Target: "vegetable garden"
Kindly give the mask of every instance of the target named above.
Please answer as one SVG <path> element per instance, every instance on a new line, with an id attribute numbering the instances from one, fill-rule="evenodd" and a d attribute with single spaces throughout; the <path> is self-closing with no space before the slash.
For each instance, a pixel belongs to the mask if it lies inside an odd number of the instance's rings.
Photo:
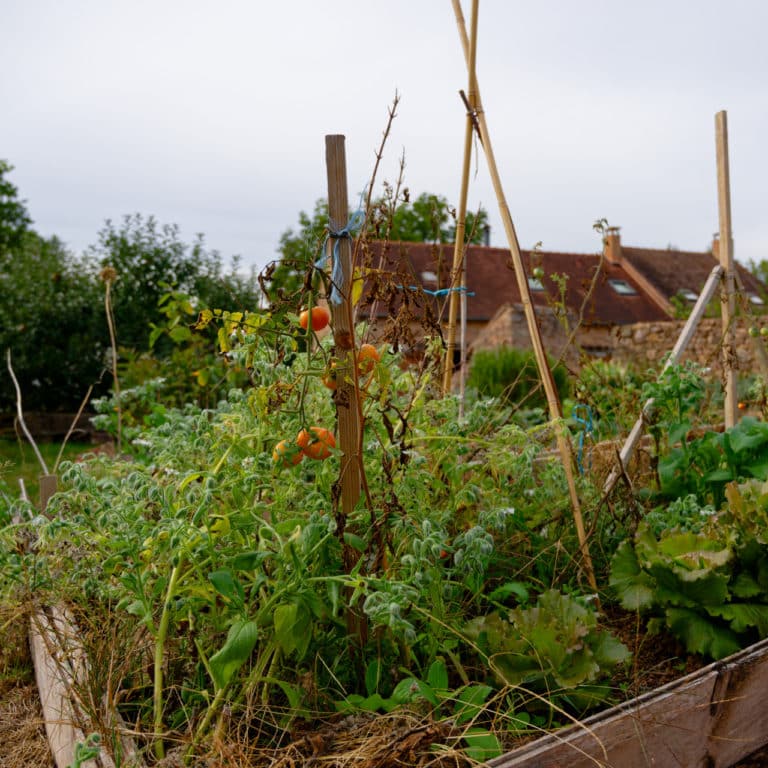
<path id="1" fill-rule="evenodd" d="M 754 379 L 750 405 L 755 413 L 724 432 L 707 428 L 723 402 L 718 386 L 689 365 L 641 374 L 598 363 L 586 366 L 572 388 L 593 419 L 577 480 L 600 592 L 590 589 L 571 515 L 567 479 L 553 444 L 555 429 L 568 428 L 574 445 L 584 434 L 577 418 L 557 424 L 505 400 L 469 397 L 461 413 L 458 395 L 439 396 L 441 341 L 433 338 L 420 365 L 403 365 L 395 337 L 375 345 L 366 340 L 366 324 L 356 326 L 352 366 L 323 328 L 328 313 L 312 312 L 305 324 L 297 311 L 330 290 L 328 273 L 311 266 L 307 290 L 266 312 L 201 312 L 195 327 L 215 326 L 221 353 L 250 372 L 249 386 L 233 389 L 213 409 L 164 407 L 155 382 L 97 402 L 99 427 L 121 436 L 124 454 L 116 459 L 101 455 L 61 464 L 59 490 L 48 502 L 44 517 L 8 492 L 2 496 L 3 624 L 64 604 L 72 614 L 89 672 L 71 682 L 79 713 L 118 765 L 133 760 L 241 765 L 293 765 L 330 750 L 336 730 L 387 721 L 397 736 L 386 748 L 409 764 L 456 765 L 494 758 L 524 737 L 576 721 L 586 713 L 638 691 L 644 672 L 632 662 L 647 633 L 674 638 L 682 652 L 717 660 L 768 635 L 768 431 L 764 382 Z M 608 498 L 600 493 L 607 466 L 590 466 L 593 441 L 618 437 L 651 396 L 655 407 L 647 421 L 652 441 L 642 488 L 625 476 Z M 358 396 L 360 503 L 345 511 L 340 486 L 346 457 L 337 445 L 337 408 L 349 388 Z M 636 619 L 636 632 L 618 638 L 607 619 L 625 611 Z M 120 732 L 132 734 L 137 757 L 121 752 Z"/>
<path id="2" fill-rule="evenodd" d="M 499 758 L 510 749 L 658 686 L 658 665 L 679 664 L 686 671 L 745 649 L 768 635 L 768 405 L 765 375 L 737 381 L 727 369 L 722 383 L 674 354 L 660 370 L 639 371 L 592 360 L 571 375 L 553 377 L 532 319 L 533 360 L 540 377 L 508 383 L 515 397 L 488 397 L 451 386 L 453 337 L 445 343 L 425 291 L 365 260 L 365 232 L 354 239 L 354 214 L 349 221 L 342 137 L 328 137 L 329 234 L 315 258 L 297 265 L 296 290 L 271 289 L 269 271 L 260 278 L 266 304 L 258 308 L 195 307 L 192 298 L 171 291 L 162 299 L 169 324 L 151 332 L 179 343 L 214 338 L 220 366 L 237 373 L 216 404 L 172 406 L 163 401 L 163 381 L 155 378 L 95 401 L 95 424 L 113 437 L 116 456 L 93 453 L 55 467 L 57 490 L 44 483 L 42 510 L 4 485 L 0 497 L 0 624 L 8 634 L 31 624 L 33 643 L 53 659 L 77 733 L 69 765 L 249 766 L 350 765 L 468 766 Z M 475 28 L 467 49 L 470 72 L 468 135 L 479 118 L 485 152 L 491 151 L 473 73 Z M 374 331 L 362 310 L 378 300 L 391 309 L 386 332 Z M 638 418 L 648 438 L 631 458 L 618 452 Z M 750 413 L 727 423 L 737 384 Z"/>

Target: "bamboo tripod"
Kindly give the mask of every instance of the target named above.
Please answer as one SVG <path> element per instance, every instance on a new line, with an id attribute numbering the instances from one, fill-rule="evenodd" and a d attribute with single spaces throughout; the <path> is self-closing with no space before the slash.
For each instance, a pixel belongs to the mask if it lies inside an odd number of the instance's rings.
<path id="1" fill-rule="evenodd" d="M 470 103 L 470 113 L 468 117 L 468 128 L 476 123 L 487 162 L 512 257 L 514 270 L 541 381 L 546 395 L 550 419 L 558 423 L 562 418 L 562 409 L 537 323 L 531 295 L 518 241 L 497 168 L 484 111 L 482 107 L 479 87 L 474 69 L 475 59 L 478 0 L 473 0 L 471 25 L 474 43 L 468 37 L 460 0 L 452 0 L 460 37 L 469 73 L 470 89 L 474 96 L 474 104 Z M 556 427 L 557 443 L 567 481 L 574 520 L 580 547 L 582 567 L 591 588 L 597 592 L 597 585 L 575 482 L 572 448 L 561 423 Z M 446 362 L 446 370 L 452 365 L 452 359 Z M 457 249 L 459 240 L 457 231 Z"/>

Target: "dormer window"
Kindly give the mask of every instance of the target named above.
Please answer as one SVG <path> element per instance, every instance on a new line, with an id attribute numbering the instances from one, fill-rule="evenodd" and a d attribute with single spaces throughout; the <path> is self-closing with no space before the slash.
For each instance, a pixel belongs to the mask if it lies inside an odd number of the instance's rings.
<path id="1" fill-rule="evenodd" d="M 421 272 L 420 276 L 422 283 L 426 283 L 437 284 L 437 274 L 433 271 L 428 270 Z"/>
<path id="2" fill-rule="evenodd" d="M 620 295 L 627 296 L 632 295 L 636 295 L 637 293 L 636 289 L 625 280 L 617 279 L 609 279 L 608 283 L 613 290 Z"/>
<path id="3" fill-rule="evenodd" d="M 686 300 L 691 302 L 695 302 L 699 298 L 699 294 L 695 292 L 690 289 L 685 288 L 678 291 L 678 295 L 679 295 Z"/>
<path id="4" fill-rule="evenodd" d="M 545 289 L 541 279 L 537 277 L 530 276 L 527 278 L 529 289 L 532 291 L 537 292 L 541 292 L 545 291 Z"/>
<path id="5" fill-rule="evenodd" d="M 764 305 L 764 300 L 759 295 L 750 293 L 748 296 L 750 303 L 755 305 L 760 306 Z"/>

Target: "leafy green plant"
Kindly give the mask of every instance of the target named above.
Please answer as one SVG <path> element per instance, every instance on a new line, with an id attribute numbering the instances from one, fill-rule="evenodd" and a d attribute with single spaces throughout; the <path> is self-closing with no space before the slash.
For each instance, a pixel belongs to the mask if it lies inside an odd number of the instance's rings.
<path id="1" fill-rule="evenodd" d="M 627 648 L 605 631 L 598 628 L 596 613 L 586 602 L 554 590 L 548 590 L 539 596 L 534 606 L 511 610 L 505 616 L 497 612 L 475 618 L 465 625 L 464 631 L 483 651 L 494 674 L 503 685 L 524 687 L 581 705 L 593 705 L 609 695 L 610 688 L 594 684 L 616 665 L 625 662 L 629 656 Z"/>
<path id="2" fill-rule="evenodd" d="M 672 446 L 668 452 L 659 458 L 658 467 L 661 491 L 669 499 L 692 493 L 704 501 L 710 501 L 717 508 L 724 502 L 726 483 L 745 478 L 768 479 L 768 424 L 750 417 L 744 417 L 736 425 L 724 432 L 709 431 L 692 440 L 688 440 L 686 427 L 691 425 L 687 422 L 678 424 L 676 434 L 670 436 L 670 442 L 677 436 L 680 443 Z"/>
<path id="3" fill-rule="evenodd" d="M 753 479 L 744 485 L 730 484 L 726 491 L 729 498 L 729 506 L 717 515 L 707 514 L 703 523 L 700 519 L 694 526 L 651 526 L 645 522 L 641 523 L 633 539 L 621 543 L 612 560 L 610 583 L 625 609 L 647 612 L 652 617 L 649 627 L 654 632 L 664 627 L 682 640 L 689 652 L 721 658 L 768 634 L 768 557 L 764 544 L 765 535 L 759 521 L 768 519 L 768 486 Z M 677 522 L 679 514 L 675 509 L 671 522 Z"/>

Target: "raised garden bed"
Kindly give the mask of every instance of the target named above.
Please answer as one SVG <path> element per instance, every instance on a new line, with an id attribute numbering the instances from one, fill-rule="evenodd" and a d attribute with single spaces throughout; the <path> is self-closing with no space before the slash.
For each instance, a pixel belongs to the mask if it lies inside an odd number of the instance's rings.
<path id="1" fill-rule="evenodd" d="M 517 768 L 525 766 L 540 768 L 584 768 L 598 766 L 605 768 L 646 768 L 651 765 L 685 768 L 728 768 L 768 744 L 768 710 L 765 706 L 765 692 L 768 688 L 768 639 L 650 692 L 586 719 L 581 723 L 548 735 L 489 762 L 493 768 Z"/>

